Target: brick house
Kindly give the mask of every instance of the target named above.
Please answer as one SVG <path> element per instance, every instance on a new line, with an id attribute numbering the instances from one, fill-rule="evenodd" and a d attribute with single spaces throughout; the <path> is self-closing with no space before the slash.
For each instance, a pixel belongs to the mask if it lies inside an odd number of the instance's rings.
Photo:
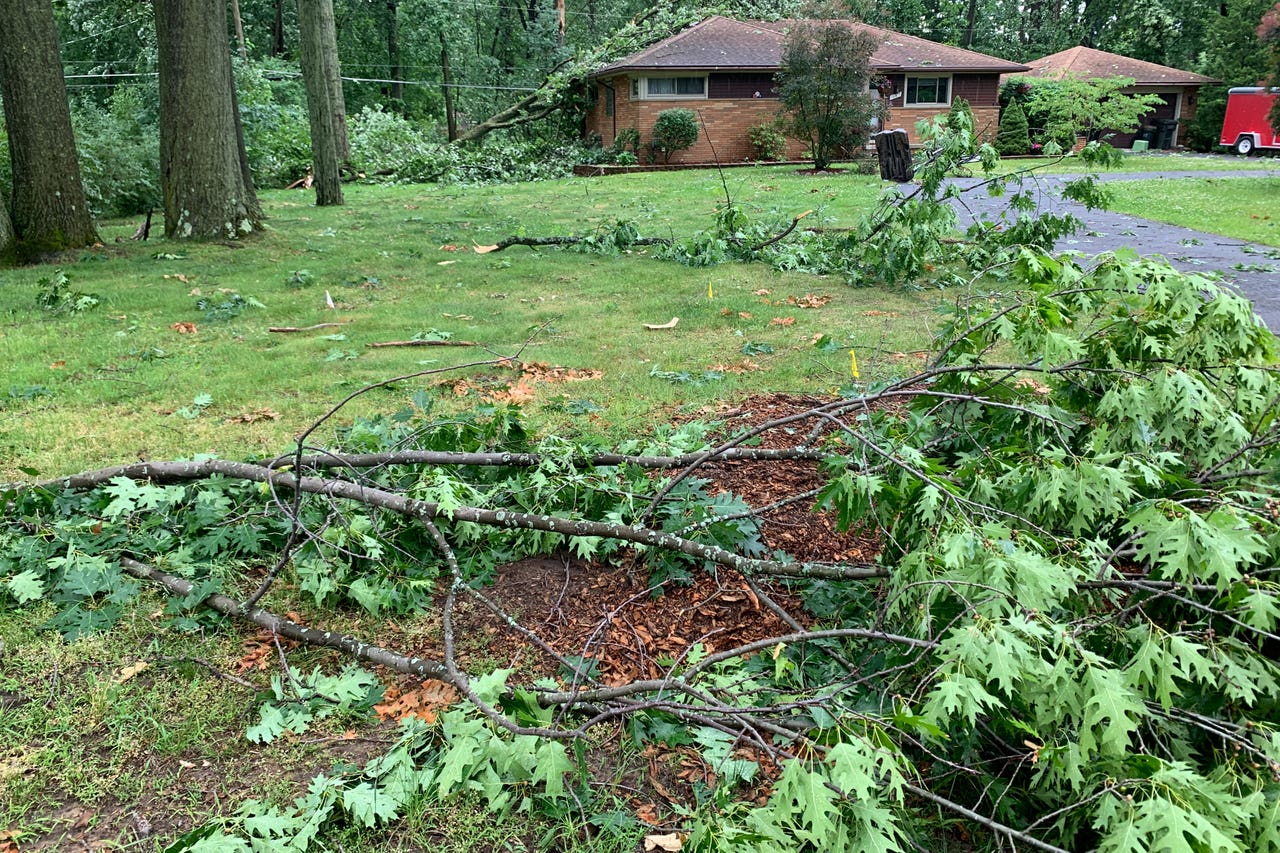
<path id="1" fill-rule="evenodd" d="M 1125 93 L 1159 94 L 1164 103 L 1142 120 L 1142 125 L 1154 129 L 1151 147 L 1173 148 L 1177 145 L 1180 125 L 1191 121 L 1196 114 L 1199 88 L 1203 85 L 1222 82 L 1206 76 L 1091 48 L 1080 46 L 1030 61 L 1031 71 L 1025 76 L 1055 79 L 1073 76 L 1083 79 L 1103 79 L 1121 77 L 1134 80 L 1134 85 L 1123 89 Z M 1114 147 L 1130 148 L 1138 133 L 1116 133 L 1109 140 Z"/>
<path id="2" fill-rule="evenodd" d="M 621 131 L 634 127 L 647 142 L 658 112 L 678 106 L 698 111 L 706 130 L 691 149 L 673 154 L 671 162 L 743 161 L 756 157 L 747 135 L 749 127 L 770 122 L 781 112 L 774 75 L 780 70 L 786 33 L 798 21 L 740 21 L 716 15 L 595 72 L 588 81 L 592 96 L 584 130 L 598 135 L 609 146 Z M 955 97 L 964 97 L 972 107 L 977 133 L 984 139 L 992 138 L 998 128 L 1000 75 L 1027 71 L 1023 65 L 861 23 L 841 22 L 852 28 L 870 33 L 879 43 L 871 59 L 872 72 L 885 80 L 880 89 L 889 113 L 885 127 L 906 129 L 913 144 L 918 144 L 915 122 L 946 112 Z M 801 157 L 808 143 L 790 139 L 787 154 Z"/>

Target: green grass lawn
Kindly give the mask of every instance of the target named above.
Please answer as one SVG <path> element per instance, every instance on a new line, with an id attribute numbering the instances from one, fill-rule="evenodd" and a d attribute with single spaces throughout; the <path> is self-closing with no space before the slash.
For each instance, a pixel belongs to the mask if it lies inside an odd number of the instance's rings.
<path id="1" fill-rule="evenodd" d="M 1141 180 L 1117 182 L 1107 185 L 1113 197 L 1112 209 L 1137 216 L 1270 246 L 1280 246 L 1280 177 L 1244 176 L 1237 178 L 1209 178 L 1169 180 Z"/>
<path id="2" fill-rule="evenodd" d="M 1178 152 L 1148 152 L 1136 153 L 1123 150 L 1121 162 L 1107 171 L 1114 172 L 1131 173 L 1178 171 L 1235 171 L 1280 174 L 1280 159 L 1267 157 L 1240 157 L 1232 155 L 1208 155 Z M 1005 172 L 1037 166 L 1046 173 L 1081 174 L 1094 170 L 1077 157 L 1069 157 L 1065 159 L 1040 157 L 1011 159 L 1000 161 L 1000 171 Z"/>
<path id="3" fill-rule="evenodd" d="M 349 186 L 345 207 L 317 209 L 306 192 L 265 192 L 270 231 L 236 246 L 130 241 L 136 221 L 105 224 L 105 248 L 78 253 L 61 264 L 74 290 L 97 295 L 99 306 L 68 316 L 49 316 L 35 305 L 42 281 L 55 273 L 52 264 L 0 272 L 0 359 L 8 368 L 0 396 L 0 479 L 24 477 L 21 467 L 53 475 L 140 457 L 156 459 L 211 453 L 232 458 L 274 453 L 339 399 L 366 384 L 414 372 L 514 355 L 549 365 L 602 372 L 597 380 L 539 384 L 526 410 L 549 430 L 576 431 L 591 411 L 590 428 L 618 436 L 643 431 L 672 412 L 765 391 L 828 393 L 849 382 L 848 351 L 822 352 L 811 344 L 821 334 L 857 349 L 865 373 L 904 370 L 903 354 L 926 349 L 940 294 L 852 290 L 840 281 L 737 264 L 695 270 L 635 253 L 613 257 L 519 247 L 483 256 L 468 249 L 513 235 L 581 234 L 623 218 L 633 220 L 644 234 L 683 237 L 709 224 L 725 192 L 719 172 L 701 171 L 478 188 Z M 879 180 L 856 176 L 805 177 L 788 168 L 726 170 L 728 192 L 753 216 L 783 221 L 812 208 L 811 221 L 831 227 L 849 226 L 880 193 Z M 470 405 L 475 396 L 457 399 L 453 383 L 463 377 L 507 383 L 519 378 L 510 368 L 489 367 L 408 381 L 366 396 L 339 417 L 395 411 L 423 387 L 445 405 Z M 369 348 L 367 344 L 441 333 L 482 347 Z M 324 322 L 348 325 L 295 334 L 269 332 L 270 327 L 302 327 Z M 698 380 L 710 369 L 725 377 L 700 384 L 650 374 L 688 374 Z M 217 311 L 234 293 L 265 306 Z M 788 304 L 811 295 L 831 300 L 817 308 Z M 649 332 L 641 324 L 662 324 L 679 317 L 675 329 Z"/>

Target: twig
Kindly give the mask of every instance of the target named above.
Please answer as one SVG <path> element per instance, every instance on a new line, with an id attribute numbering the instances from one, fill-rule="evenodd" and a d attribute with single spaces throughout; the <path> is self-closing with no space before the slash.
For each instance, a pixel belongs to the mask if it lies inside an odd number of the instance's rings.
<path id="1" fill-rule="evenodd" d="M 291 327 L 287 326 L 279 327 L 269 327 L 266 331 L 274 333 L 294 333 L 311 331 L 326 328 L 339 327 L 349 325 L 352 321 L 344 321 L 340 322 L 328 322 L 320 323 L 303 327 Z"/>

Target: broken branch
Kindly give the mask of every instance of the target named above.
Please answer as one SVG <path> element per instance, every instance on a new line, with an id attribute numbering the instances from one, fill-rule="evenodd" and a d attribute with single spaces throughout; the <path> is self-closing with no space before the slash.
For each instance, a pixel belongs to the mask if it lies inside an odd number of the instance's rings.
<path id="1" fill-rule="evenodd" d="M 372 342 L 365 345 L 371 348 L 398 347 L 444 347 L 448 346 L 463 347 L 479 346 L 477 342 L 452 340 L 422 340 L 415 339 L 403 341 Z"/>

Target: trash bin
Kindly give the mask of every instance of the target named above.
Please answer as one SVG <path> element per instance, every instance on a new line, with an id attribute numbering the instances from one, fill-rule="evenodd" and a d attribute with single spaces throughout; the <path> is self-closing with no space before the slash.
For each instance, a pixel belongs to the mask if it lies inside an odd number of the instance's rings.
<path id="1" fill-rule="evenodd" d="M 1136 137 L 1136 141 L 1142 141 L 1150 144 L 1155 136 L 1156 129 L 1154 125 L 1142 125 Z"/>
<path id="2" fill-rule="evenodd" d="M 1149 148 L 1149 140 L 1135 139 L 1131 145 L 1131 150 L 1134 152 L 1146 152 Z"/>
<path id="3" fill-rule="evenodd" d="M 1168 149 L 1173 147 L 1174 139 L 1178 123 L 1177 119 L 1162 119 L 1157 121 L 1155 139 L 1151 147 L 1158 149 Z"/>

